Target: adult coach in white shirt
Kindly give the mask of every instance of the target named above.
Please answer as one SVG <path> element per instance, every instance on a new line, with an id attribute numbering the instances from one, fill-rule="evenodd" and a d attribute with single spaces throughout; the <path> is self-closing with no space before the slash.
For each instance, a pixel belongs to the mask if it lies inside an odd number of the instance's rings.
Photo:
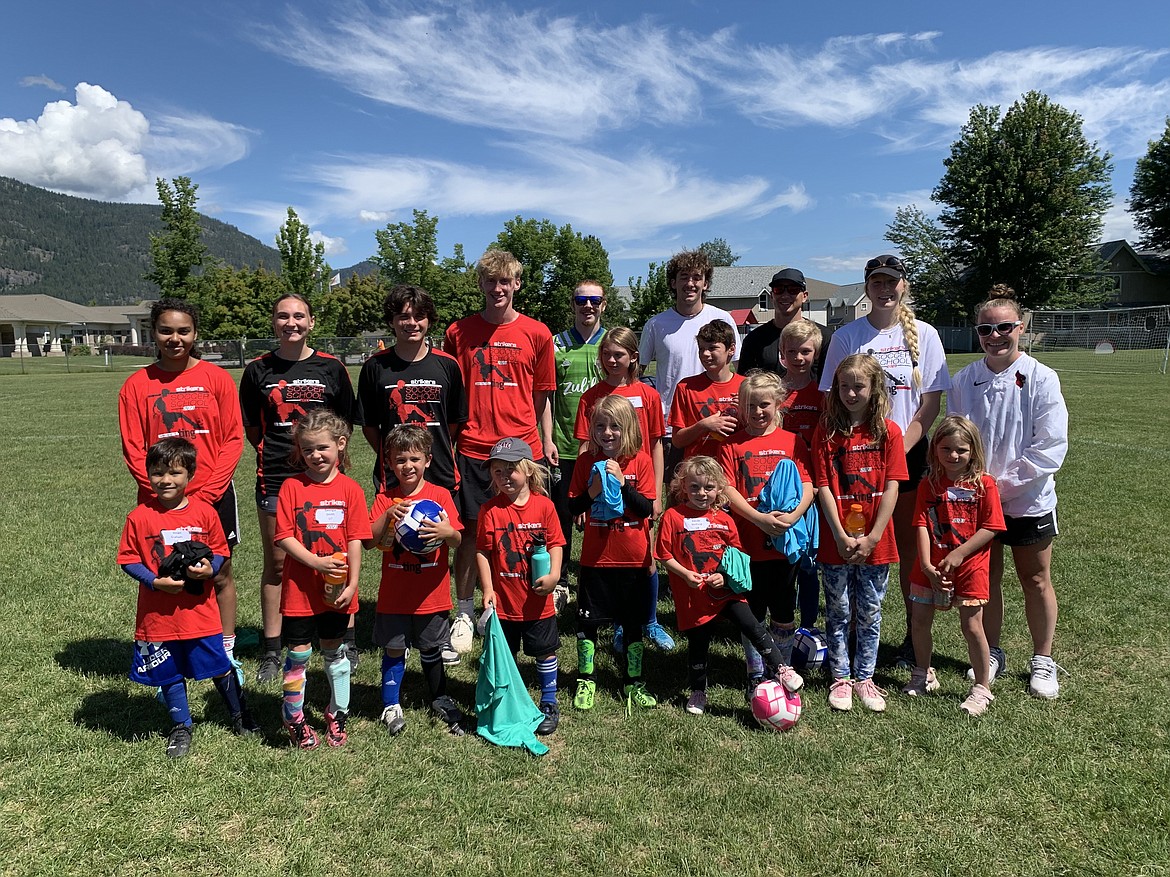
<path id="1" fill-rule="evenodd" d="M 705 302 L 705 296 L 710 287 L 715 269 L 702 251 L 684 251 L 673 256 L 666 266 L 667 282 L 675 297 L 675 304 L 671 309 L 658 314 L 648 320 L 642 330 L 639 347 L 639 360 L 644 368 L 650 361 L 656 362 L 655 385 L 662 400 L 667 432 L 665 451 L 665 477 L 668 484 L 675 467 L 682 457 L 682 449 L 675 450 L 670 442 L 669 413 L 675 389 L 681 379 L 704 372 L 699 359 L 696 335 L 703 326 L 715 319 L 723 319 L 739 339 L 738 330 L 730 313 Z M 738 345 L 732 359 L 738 359 Z"/>

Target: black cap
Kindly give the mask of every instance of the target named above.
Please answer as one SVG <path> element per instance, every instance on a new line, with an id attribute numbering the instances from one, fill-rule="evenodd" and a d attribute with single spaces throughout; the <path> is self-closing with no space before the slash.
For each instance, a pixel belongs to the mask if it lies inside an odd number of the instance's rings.
<path id="1" fill-rule="evenodd" d="M 905 266 L 899 257 L 892 255 L 881 255 L 870 260 L 866 263 L 864 277 L 867 281 L 872 274 L 886 275 L 897 279 L 903 279 L 906 275 Z"/>
<path id="2" fill-rule="evenodd" d="M 780 284 L 786 282 L 796 284 L 803 290 L 807 290 L 805 278 L 803 274 L 800 270 L 793 268 L 786 268 L 774 274 L 770 283 L 770 287 L 775 287 Z"/>

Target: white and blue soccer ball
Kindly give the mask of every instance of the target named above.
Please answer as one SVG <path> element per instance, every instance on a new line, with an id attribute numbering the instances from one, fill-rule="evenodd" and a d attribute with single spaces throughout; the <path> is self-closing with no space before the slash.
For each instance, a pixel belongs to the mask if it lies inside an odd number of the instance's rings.
<path id="1" fill-rule="evenodd" d="M 394 527 L 399 543 L 409 551 L 417 555 L 427 555 L 433 552 L 443 544 L 441 539 L 426 541 L 420 536 L 418 529 L 424 520 L 429 520 L 437 523 L 442 520 L 443 511 L 440 505 L 433 500 L 422 499 L 413 503 L 409 511 Z"/>
<path id="2" fill-rule="evenodd" d="M 827 639 L 823 632 L 815 628 L 810 629 L 801 627 L 797 630 L 794 637 L 792 653 L 792 666 L 799 670 L 815 671 L 822 668 L 827 657 Z"/>
<path id="3" fill-rule="evenodd" d="M 802 703 L 798 694 L 787 691 L 778 681 L 768 679 L 761 682 L 755 689 L 752 695 L 750 705 L 753 716 L 763 728 L 778 731 L 786 731 L 795 726 L 802 713 Z"/>

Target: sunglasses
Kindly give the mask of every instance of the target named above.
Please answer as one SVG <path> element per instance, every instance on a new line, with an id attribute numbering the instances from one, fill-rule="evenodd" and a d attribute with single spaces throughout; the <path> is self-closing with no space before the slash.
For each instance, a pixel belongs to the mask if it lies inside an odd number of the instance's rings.
<path id="1" fill-rule="evenodd" d="M 589 296 L 575 295 L 573 298 L 573 302 L 578 305 L 590 304 L 598 307 L 603 301 L 603 297 L 597 296 Z"/>
<path id="2" fill-rule="evenodd" d="M 898 257 L 891 255 L 882 255 L 869 260 L 864 267 L 867 274 L 879 268 L 891 268 L 905 274 L 906 270 L 904 264 Z"/>
<path id="3" fill-rule="evenodd" d="M 1022 325 L 1022 321 L 1012 321 L 1008 322 L 1002 322 L 995 324 L 979 324 L 975 326 L 975 330 L 980 336 L 987 337 L 991 335 L 995 332 L 1001 335 L 1006 335 L 1013 331 L 1018 326 Z"/>

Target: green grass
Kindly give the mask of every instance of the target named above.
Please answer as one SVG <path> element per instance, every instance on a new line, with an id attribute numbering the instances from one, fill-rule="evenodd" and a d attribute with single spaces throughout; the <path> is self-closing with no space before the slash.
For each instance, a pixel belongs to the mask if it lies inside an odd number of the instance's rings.
<path id="1" fill-rule="evenodd" d="M 648 686 L 666 702 L 655 711 L 627 718 L 615 697 L 616 669 L 603 655 L 597 708 L 587 716 L 575 715 L 563 690 L 564 719 L 545 759 L 441 734 L 424 718 L 417 660 L 412 660 L 406 682 L 407 732 L 391 741 L 375 722 L 379 704 L 377 659 L 368 655 L 356 674 L 350 744 L 341 751 L 291 752 L 279 732 L 279 689 L 249 691 L 266 738 L 237 740 L 223 726 L 224 713 L 210 684 L 192 685 L 195 749 L 181 764 L 162 757 L 165 716 L 150 692 L 127 681 L 135 586 L 113 563 L 118 534 L 135 492 L 120 458 L 115 398 L 125 372 L 0 377 L 0 504 L 5 562 L 0 567 L 0 656 L 0 857 L 4 874 L 504 874 L 1147 874 L 1167 874 L 1170 696 L 1165 471 L 1170 459 L 1170 387 L 1159 374 L 1102 380 L 1088 373 L 1061 374 L 1072 415 L 1072 452 L 1059 480 L 1062 534 L 1055 550 L 1055 582 L 1061 605 L 1056 657 L 1070 671 L 1054 704 L 1029 699 L 1021 669 L 1030 652 L 1018 589 L 1010 588 L 1005 638 L 1010 670 L 987 717 L 971 722 L 958 713 L 966 651 L 953 619 L 942 617 L 935 629 L 942 694 L 913 701 L 894 693 L 904 674 L 878 674 L 892 699 L 885 715 L 829 712 L 824 679 L 810 679 L 802 722 L 784 736 L 757 730 L 743 705 L 741 657 L 731 642 L 715 649 L 711 714 L 697 719 L 684 713 L 685 651 L 647 655 Z M 236 556 L 241 628 L 257 627 L 260 556 L 251 496 L 251 459 L 247 454 L 237 474 L 245 539 Z M 467 662 L 452 671 L 452 694 L 467 708 L 473 700 L 474 673 Z M 895 646 L 904 626 L 898 599 L 887 599 L 883 649 Z M 309 682 L 310 712 L 319 720 L 327 688 L 316 656 Z M 568 631 L 562 641 L 562 688 L 571 687 L 576 654 Z M 358 440 L 354 468 L 364 482 L 373 457 Z M 376 564 L 368 554 L 362 592 L 375 594 Z M 256 667 L 255 648 L 242 650 L 250 678 Z M 368 638 L 371 605 L 363 606 L 362 629 Z"/>

